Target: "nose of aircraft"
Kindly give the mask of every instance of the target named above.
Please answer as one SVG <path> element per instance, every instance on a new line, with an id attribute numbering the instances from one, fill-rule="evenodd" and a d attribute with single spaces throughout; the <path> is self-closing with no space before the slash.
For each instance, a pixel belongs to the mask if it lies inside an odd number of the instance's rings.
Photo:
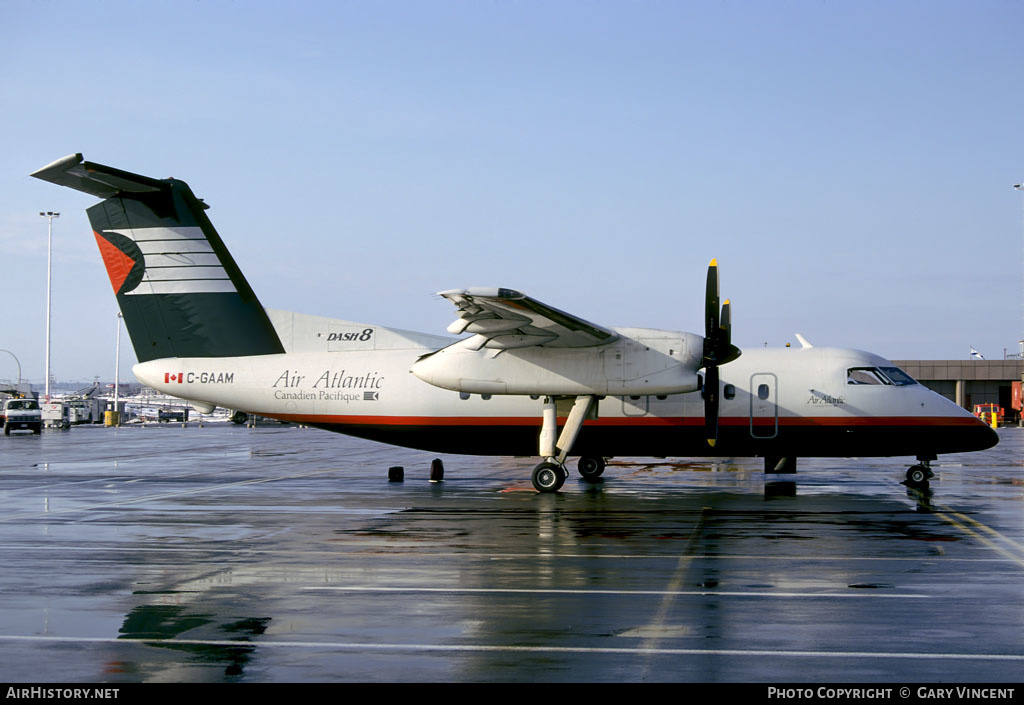
<path id="1" fill-rule="evenodd" d="M 934 392 L 931 400 L 923 403 L 932 404 L 931 408 L 941 420 L 939 422 L 941 431 L 935 439 L 938 441 L 936 451 L 940 453 L 950 453 L 980 451 L 993 447 L 1000 441 L 996 431 L 969 411 Z"/>
<path id="2" fill-rule="evenodd" d="M 963 423 L 959 423 L 955 426 L 947 429 L 948 434 L 946 442 L 950 449 L 942 452 L 968 452 L 985 450 L 994 446 L 1000 441 L 996 430 L 964 409 L 963 413 L 965 417 L 961 419 Z"/>
<path id="3" fill-rule="evenodd" d="M 978 434 L 978 440 L 979 444 L 976 450 L 982 450 L 990 448 L 996 445 L 999 441 L 999 436 L 995 429 L 992 428 L 979 420 L 980 423 L 984 432 Z"/>

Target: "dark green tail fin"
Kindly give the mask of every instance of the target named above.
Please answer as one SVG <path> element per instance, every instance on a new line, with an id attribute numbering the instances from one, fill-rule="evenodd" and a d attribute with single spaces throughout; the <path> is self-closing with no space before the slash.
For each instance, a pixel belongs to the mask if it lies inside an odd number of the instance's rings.
<path id="1" fill-rule="evenodd" d="M 139 362 L 168 357 L 217 357 L 271 354 L 285 351 L 263 308 L 204 212 L 207 206 L 196 198 L 186 183 L 175 179 L 159 180 L 84 161 L 80 153 L 54 162 L 31 175 L 35 177 L 82 191 L 106 199 L 86 210 Z"/>

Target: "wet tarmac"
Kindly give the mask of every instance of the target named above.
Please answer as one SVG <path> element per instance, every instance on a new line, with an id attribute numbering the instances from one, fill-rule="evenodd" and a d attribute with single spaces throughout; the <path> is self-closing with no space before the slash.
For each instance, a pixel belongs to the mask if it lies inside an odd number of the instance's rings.
<path id="1" fill-rule="evenodd" d="M 1024 671 L 1024 429 L 1002 429 L 1000 444 L 988 452 L 941 457 L 928 493 L 901 485 L 908 459 L 801 459 L 797 476 L 765 476 L 758 460 L 670 462 L 616 459 L 598 485 L 571 477 L 559 495 L 538 495 L 529 482 L 534 460 L 444 456 L 445 481 L 429 483 L 431 455 L 302 428 L 277 426 L 252 430 L 228 424 L 74 429 L 0 438 L 0 682 L 612 681 L 837 682 L 1015 682 Z M 387 482 L 391 465 L 405 466 L 405 482 Z"/>

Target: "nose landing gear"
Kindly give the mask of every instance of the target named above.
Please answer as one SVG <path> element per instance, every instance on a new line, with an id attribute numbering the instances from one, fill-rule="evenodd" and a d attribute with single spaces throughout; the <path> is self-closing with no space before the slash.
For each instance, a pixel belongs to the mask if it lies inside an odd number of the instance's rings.
<path id="1" fill-rule="evenodd" d="M 919 464 L 911 466 L 907 471 L 906 476 L 906 483 L 909 487 L 920 488 L 927 487 L 931 478 L 935 476 L 930 467 L 930 463 L 934 456 L 928 457 L 918 456 Z"/>

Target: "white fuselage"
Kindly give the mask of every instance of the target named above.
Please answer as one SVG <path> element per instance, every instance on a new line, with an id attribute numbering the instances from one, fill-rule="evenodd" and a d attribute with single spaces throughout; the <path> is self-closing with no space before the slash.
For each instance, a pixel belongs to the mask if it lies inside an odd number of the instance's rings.
<path id="1" fill-rule="evenodd" d="M 849 383 L 850 368 L 892 367 L 892 363 L 865 351 L 817 348 L 749 349 L 738 359 L 721 367 L 720 441 L 712 451 L 703 439 L 704 406 L 700 391 L 666 394 L 671 368 L 652 373 L 650 392 L 619 394 L 610 386 L 599 401 L 596 419 L 588 420 L 572 453 L 607 456 L 768 455 L 831 456 L 914 455 L 971 450 L 994 444 L 993 434 L 967 411 L 921 385 L 863 385 Z M 240 357 L 158 359 L 135 366 L 139 380 L 163 392 L 194 401 L 290 420 L 395 444 L 447 452 L 498 455 L 537 454 L 543 399 L 501 388 L 500 380 L 486 380 L 474 393 L 440 388 L 410 373 L 417 360 L 439 349 L 439 339 L 354 323 L 334 322 L 330 333 L 324 324 L 305 327 L 289 341 L 292 353 Z M 686 359 L 686 340 L 693 334 L 616 328 L 621 340 L 601 353 L 592 353 L 580 368 L 617 383 L 611 365 L 619 365 L 618 380 L 633 379 L 629 354 L 611 362 L 616 350 L 633 349 L 644 355 L 662 345 L 661 359 Z M 572 385 L 548 380 L 555 393 L 573 395 Z M 528 351 L 502 351 L 507 360 L 518 354 L 529 364 Z M 280 315 L 273 320 L 281 331 Z"/>

